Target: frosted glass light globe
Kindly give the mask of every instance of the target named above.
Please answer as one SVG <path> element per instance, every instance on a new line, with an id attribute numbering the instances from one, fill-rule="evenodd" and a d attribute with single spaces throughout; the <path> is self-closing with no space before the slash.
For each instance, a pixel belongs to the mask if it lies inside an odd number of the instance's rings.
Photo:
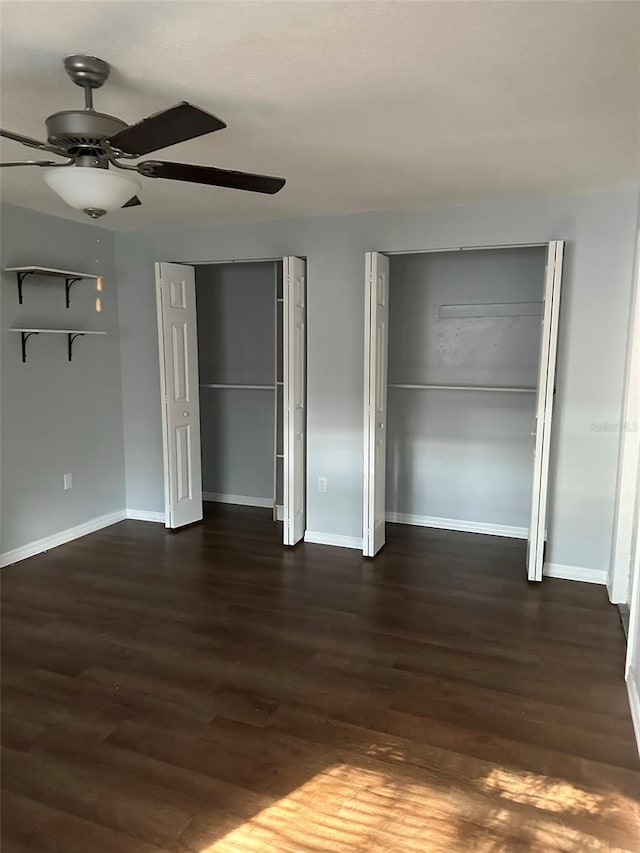
<path id="1" fill-rule="evenodd" d="M 44 179 L 48 186 L 73 208 L 86 212 L 92 216 L 119 209 L 130 199 L 140 191 L 141 183 L 129 173 L 116 172 L 99 168 L 70 166 L 72 167 L 56 167 L 48 169 L 44 172 Z"/>

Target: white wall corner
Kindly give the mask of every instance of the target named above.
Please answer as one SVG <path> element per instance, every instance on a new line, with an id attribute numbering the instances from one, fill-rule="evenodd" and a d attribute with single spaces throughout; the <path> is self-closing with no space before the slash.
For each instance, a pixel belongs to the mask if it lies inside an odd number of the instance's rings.
<path id="1" fill-rule="evenodd" d="M 634 730 L 639 754 L 640 754 L 640 693 L 638 687 L 640 680 L 638 675 L 634 666 L 632 666 L 627 675 L 627 686 L 631 713 Z"/>
<path id="2" fill-rule="evenodd" d="M 0 567 L 7 566 L 52 549 L 61 545 L 102 529 L 125 519 L 126 515 L 123 509 L 94 518 L 81 524 L 44 538 L 37 540 L 15 549 L 0 554 Z"/>
<path id="3" fill-rule="evenodd" d="M 543 575 L 547 577 L 557 578 L 602 585 L 606 585 L 608 578 L 608 571 L 605 569 L 594 569 L 584 567 L 545 562 L 543 571 Z"/>
<path id="4" fill-rule="evenodd" d="M 361 537 L 355 537 L 333 534 L 306 530 L 304 537 L 304 541 L 310 543 L 334 546 L 359 550 L 362 550 L 363 545 L 363 541 Z"/>
<path id="5" fill-rule="evenodd" d="M 130 520 L 135 520 L 164 523 L 166 518 L 165 513 L 164 512 L 152 511 L 128 508 L 126 510 L 126 518 Z"/>

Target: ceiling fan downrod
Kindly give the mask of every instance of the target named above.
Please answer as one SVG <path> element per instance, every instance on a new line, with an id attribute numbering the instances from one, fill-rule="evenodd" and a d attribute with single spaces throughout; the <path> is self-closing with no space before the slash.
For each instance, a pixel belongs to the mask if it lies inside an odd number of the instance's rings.
<path id="1" fill-rule="evenodd" d="M 74 83 L 83 88 L 85 96 L 85 110 L 93 111 L 93 89 L 100 88 L 108 78 L 110 73 L 110 67 L 108 63 L 96 57 L 80 55 L 72 55 L 64 58 L 64 68 Z"/>

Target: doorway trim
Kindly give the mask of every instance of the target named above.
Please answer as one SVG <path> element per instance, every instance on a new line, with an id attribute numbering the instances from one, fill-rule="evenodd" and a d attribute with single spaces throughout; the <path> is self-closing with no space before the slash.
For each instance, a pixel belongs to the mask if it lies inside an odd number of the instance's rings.
<path id="1" fill-rule="evenodd" d="M 639 464 L 640 460 L 640 226 L 637 234 L 633 286 L 631 297 L 627 355 L 621 425 L 611 555 L 607 586 L 610 600 L 613 604 L 629 604 L 635 529 L 637 523 L 637 512 L 634 518 L 634 505 L 640 482 Z"/>

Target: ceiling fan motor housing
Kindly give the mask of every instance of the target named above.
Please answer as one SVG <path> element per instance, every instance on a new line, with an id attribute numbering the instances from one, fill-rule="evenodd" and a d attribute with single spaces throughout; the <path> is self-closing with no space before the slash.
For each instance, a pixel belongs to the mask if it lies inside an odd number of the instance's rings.
<path id="1" fill-rule="evenodd" d="M 110 115 L 88 110 L 67 110 L 55 113 L 47 118 L 46 122 L 48 139 L 50 144 L 62 147 L 71 155 L 84 152 L 99 156 L 106 153 L 103 142 L 128 126 L 124 121 Z"/>

